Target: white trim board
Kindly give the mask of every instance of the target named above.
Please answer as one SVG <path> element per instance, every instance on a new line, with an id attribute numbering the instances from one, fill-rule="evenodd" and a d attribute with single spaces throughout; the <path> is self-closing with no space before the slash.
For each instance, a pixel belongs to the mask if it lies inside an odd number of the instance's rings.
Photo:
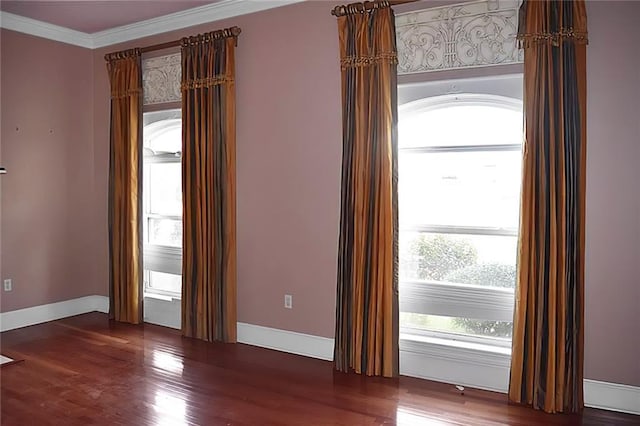
<path id="1" fill-rule="evenodd" d="M 588 379 L 584 379 L 583 384 L 585 406 L 595 408 L 631 414 L 640 415 L 640 387 L 599 381 Z"/>
<path id="2" fill-rule="evenodd" d="M 73 30 L 63 27 L 2 11 L 0 11 L 0 28 L 11 30 L 43 38 L 90 49 L 94 48 L 93 40 L 91 35 L 83 32 Z"/>
<path id="3" fill-rule="evenodd" d="M 5 12 L 0 10 L 0 28 L 11 30 L 90 49 L 96 49 L 140 38 L 207 23 L 284 6 L 301 2 L 306 0 L 222 0 L 218 2 L 182 11 L 90 34 Z"/>
<path id="4" fill-rule="evenodd" d="M 505 393 L 507 389 L 508 379 L 508 359 L 502 354 L 487 354 L 476 359 L 470 357 L 472 351 L 468 350 L 459 357 L 455 356 L 454 351 L 434 345 L 420 346 L 416 344 L 401 342 L 401 374 L 409 376 L 485 389 Z M 238 322 L 238 342 L 247 344 L 329 361 L 333 359 L 334 339 Z M 95 311 L 108 313 L 108 297 L 93 295 L 75 299 L 8 312 L 0 313 L 0 331 L 6 331 L 76 315 Z M 584 400 L 587 407 L 640 415 L 640 387 L 584 379 Z"/>
<path id="5" fill-rule="evenodd" d="M 474 359 L 468 356 L 474 351 L 465 350 L 461 357 L 452 356 L 452 350 L 436 345 L 429 345 L 428 353 L 423 352 L 423 348 L 417 349 L 415 344 L 401 343 L 400 360 L 400 371 L 402 375 L 447 383 L 458 384 L 503 393 L 507 393 L 509 374 L 509 357 L 502 354 L 485 354 Z M 280 351 L 329 361 L 333 360 L 334 339 L 238 322 L 238 342 Z M 640 387 L 584 379 L 584 400 L 587 407 L 640 415 Z"/>
<path id="6" fill-rule="evenodd" d="M 403 375 L 441 382 L 467 386 L 502 393 L 507 393 L 509 376 L 509 356 L 486 353 L 475 360 L 467 356 L 452 355 L 452 351 L 431 344 L 426 352 L 422 347 L 418 350 L 412 350 L 408 344 L 401 342 L 400 359 L 400 373 Z M 584 378 L 583 384 L 584 396 L 584 403 L 586 407 L 608 410 L 631 414 L 640 415 L 640 387 L 599 381 Z"/>
<path id="7" fill-rule="evenodd" d="M 237 323 L 237 342 L 251 345 L 314 358 L 331 361 L 333 361 L 334 339 L 284 330 L 243 323 Z"/>
<path id="8" fill-rule="evenodd" d="M 306 0 L 222 0 L 218 2 L 190 9 L 151 19 L 91 34 L 93 41 L 93 48 L 99 48 L 127 41 L 206 23 L 218 21 L 229 18 L 271 9 L 301 2 Z"/>
<path id="9" fill-rule="evenodd" d="M 11 311 L 9 312 L 0 313 L 0 331 L 2 332 L 68 317 L 95 311 L 107 313 L 109 305 L 109 298 L 104 296 L 93 295 L 80 298 Z"/>

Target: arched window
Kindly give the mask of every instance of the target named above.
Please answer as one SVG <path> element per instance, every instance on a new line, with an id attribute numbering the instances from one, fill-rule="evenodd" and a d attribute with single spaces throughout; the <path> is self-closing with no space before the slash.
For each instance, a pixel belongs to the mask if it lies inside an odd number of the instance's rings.
<path id="1" fill-rule="evenodd" d="M 166 110 L 144 113 L 143 138 L 144 155 L 143 160 L 143 209 L 144 219 L 143 223 L 144 245 L 145 293 L 150 294 L 154 293 L 179 298 L 181 291 L 182 205 L 181 160 L 182 141 L 181 110 L 177 109 Z"/>
<path id="2" fill-rule="evenodd" d="M 145 149 L 145 157 L 152 155 L 159 155 L 165 153 L 180 153 L 182 148 L 182 141 L 181 110 L 177 109 L 165 110 L 145 113 L 143 117 L 143 145 Z"/>
<path id="3" fill-rule="evenodd" d="M 457 94 L 426 98 L 403 105 L 399 112 L 399 215 L 401 328 L 404 333 L 436 335 L 457 340 L 478 340 L 508 346 L 512 328 L 513 290 L 515 285 L 517 233 L 518 229 L 523 125 L 521 101 L 499 96 L 475 94 Z"/>

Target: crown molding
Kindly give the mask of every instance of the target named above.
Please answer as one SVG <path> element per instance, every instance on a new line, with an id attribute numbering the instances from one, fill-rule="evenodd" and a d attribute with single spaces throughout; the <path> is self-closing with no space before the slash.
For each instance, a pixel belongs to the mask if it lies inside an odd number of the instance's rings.
<path id="1" fill-rule="evenodd" d="M 16 31 L 61 42 L 91 49 L 95 49 L 184 28 L 275 8 L 302 2 L 307 0 L 222 0 L 218 2 L 190 9 L 90 34 L 0 11 L 0 28 Z"/>
<path id="2" fill-rule="evenodd" d="M 0 28 L 11 30 L 64 43 L 70 44 L 91 49 L 94 45 L 92 36 L 86 33 L 28 18 L 2 11 L 0 11 Z"/>
<path id="3" fill-rule="evenodd" d="M 257 12 L 301 2 L 305 0 L 262 0 L 258 1 L 236 0 L 223 0 L 216 3 L 186 10 L 124 26 L 119 27 L 92 34 L 95 49 L 127 41 L 211 22 L 217 21 L 233 17 Z"/>

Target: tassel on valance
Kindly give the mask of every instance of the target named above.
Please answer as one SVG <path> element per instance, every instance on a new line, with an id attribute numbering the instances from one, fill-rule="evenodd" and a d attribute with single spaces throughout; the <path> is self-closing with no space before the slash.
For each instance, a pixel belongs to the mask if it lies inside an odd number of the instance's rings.
<path id="1" fill-rule="evenodd" d="M 588 44 L 588 37 L 586 32 L 577 32 L 572 28 L 561 28 L 560 31 L 549 33 L 528 33 L 518 34 L 517 38 L 518 42 L 518 46 L 520 49 L 529 47 L 533 44 L 542 43 L 547 43 L 558 48 L 563 41 L 572 41 L 577 44 Z"/>
<path id="2" fill-rule="evenodd" d="M 372 56 L 356 56 L 354 55 L 345 57 L 340 60 L 342 70 L 352 67 L 365 67 L 369 66 L 373 64 L 381 63 L 385 62 L 391 64 L 397 64 L 398 62 L 397 53 L 393 52 L 388 52 L 382 53 Z"/>
<path id="3" fill-rule="evenodd" d="M 210 87 L 227 83 L 235 81 L 232 77 L 225 75 L 220 75 L 220 76 L 204 78 L 196 79 L 192 79 L 184 81 L 181 85 L 181 90 L 189 90 L 201 88 Z"/>

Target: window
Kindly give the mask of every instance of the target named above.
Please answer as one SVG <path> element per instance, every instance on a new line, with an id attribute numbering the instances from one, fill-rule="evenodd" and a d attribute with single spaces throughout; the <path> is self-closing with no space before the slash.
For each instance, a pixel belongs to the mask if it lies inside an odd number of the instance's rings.
<path id="1" fill-rule="evenodd" d="M 181 130 L 181 111 L 177 109 L 143 113 L 144 125 L 143 136 L 144 142 L 143 177 L 143 205 L 144 269 L 145 293 L 149 293 L 174 297 L 180 297 L 181 291 L 182 222 L 181 152 L 182 147 Z"/>
<path id="2" fill-rule="evenodd" d="M 488 95 L 457 94 L 433 97 L 409 103 L 400 109 L 399 134 L 399 237 L 401 330 L 403 334 L 422 335 L 508 346 L 511 338 L 521 175 L 522 109 L 520 100 Z"/>

